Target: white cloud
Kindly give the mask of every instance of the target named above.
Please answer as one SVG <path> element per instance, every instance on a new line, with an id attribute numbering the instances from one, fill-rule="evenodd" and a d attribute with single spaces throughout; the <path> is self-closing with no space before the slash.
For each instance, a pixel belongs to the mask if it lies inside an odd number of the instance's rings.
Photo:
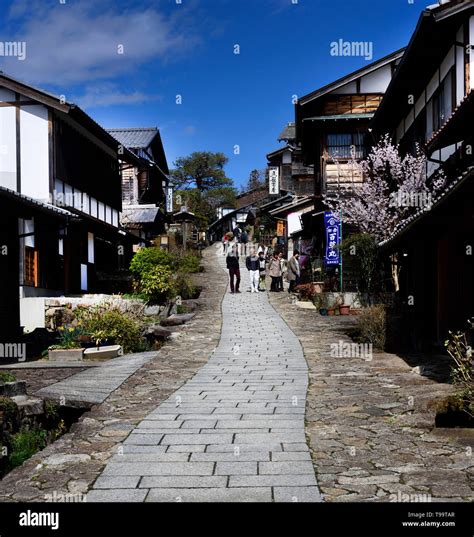
<path id="1" fill-rule="evenodd" d="M 99 83 L 92 86 L 87 86 L 83 94 L 79 95 L 72 95 L 71 100 L 82 108 L 89 108 L 97 106 L 109 106 L 121 104 L 139 104 L 154 101 L 160 101 L 164 98 L 160 95 L 156 94 L 145 93 L 141 91 L 126 91 L 116 84 L 108 83 Z"/>
<path id="2" fill-rule="evenodd" d="M 111 2 L 86 2 L 59 4 L 40 3 L 18 1 L 18 5 L 9 14 L 9 19 L 16 24 L 15 39 L 27 42 L 27 58 L 22 63 L 15 59 L 5 59 L 2 63 L 2 70 L 36 84 L 48 84 L 60 87 L 89 81 L 109 79 L 132 72 L 135 68 L 157 59 L 171 61 L 179 57 L 197 42 L 189 31 L 179 30 L 178 18 L 169 19 L 153 8 L 140 10 L 134 9 L 118 10 Z M 119 47 L 123 45 L 123 54 L 119 53 Z"/>

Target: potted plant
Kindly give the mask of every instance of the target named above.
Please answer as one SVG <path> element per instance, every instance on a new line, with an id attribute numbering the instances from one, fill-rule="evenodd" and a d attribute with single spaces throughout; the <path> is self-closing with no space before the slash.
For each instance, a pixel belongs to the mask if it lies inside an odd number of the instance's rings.
<path id="1" fill-rule="evenodd" d="M 323 293 L 324 289 L 324 282 L 322 279 L 322 267 L 318 267 L 313 270 L 313 284 L 314 292 L 317 293 Z"/>
<path id="2" fill-rule="evenodd" d="M 315 295 L 314 300 L 314 304 L 317 309 L 322 316 L 327 316 L 328 312 L 328 302 L 327 295 L 324 293 L 319 293 Z"/>
<path id="3" fill-rule="evenodd" d="M 344 304 L 344 298 L 342 293 L 335 295 L 335 297 L 333 307 L 334 311 L 334 315 L 339 315 L 341 314 L 340 311 L 341 306 Z"/>
<path id="4" fill-rule="evenodd" d="M 340 315 L 349 315 L 350 305 L 344 304 L 343 304 L 339 306 L 339 311 Z"/>
<path id="5" fill-rule="evenodd" d="M 79 341 L 80 336 L 84 335 L 83 330 L 80 326 L 74 327 L 61 326 L 58 330 L 60 335 L 59 343 L 51 346 L 48 349 L 48 358 L 52 361 L 82 361 L 84 351 Z"/>
<path id="6" fill-rule="evenodd" d="M 106 330 L 98 329 L 91 334 L 92 338 L 95 342 L 95 346 L 85 349 L 84 354 L 84 359 L 99 360 L 103 359 L 105 360 L 117 357 L 123 354 L 123 350 L 121 345 L 110 344 L 109 338 L 109 334 Z"/>

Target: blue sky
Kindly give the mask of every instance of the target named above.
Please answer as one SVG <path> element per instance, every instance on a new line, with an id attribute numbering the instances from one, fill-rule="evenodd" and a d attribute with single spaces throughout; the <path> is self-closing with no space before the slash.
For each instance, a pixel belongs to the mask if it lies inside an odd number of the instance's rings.
<path id="1" fill-rule="evenodd" d="M 425 0 L 180 0 L 121 0 L 0 0 L 3 15 L 0 21 L 0 41 L 26 41 L 26 60 L 0 57 L 0 70 L 66 97 L 81 106 L 104 127 L 160 127 L 169 163 L 196 150 L 222 151 L 230 157 L 227 174 L 238 186 L 245 182 L 252 169 L 265 167 L 267 153 L 279 147 L 277 137 L 286 122 L 293 120 L 292 95 L 301 96 L 369 63 L 362 57 L 335 57 L 330 55 L 330 43 L 340 40 L 373 42 L 373 61 L 406 45 L 416 25 L 420 12 L 430 2 Z M 240 54 L 234 54 L 234 45 L 240 45 Z M 176 95 L 182 95 L 182 104 L 176 104 Z M 234 154 L 234 146 L 239 146 L 240 154 Z"/>

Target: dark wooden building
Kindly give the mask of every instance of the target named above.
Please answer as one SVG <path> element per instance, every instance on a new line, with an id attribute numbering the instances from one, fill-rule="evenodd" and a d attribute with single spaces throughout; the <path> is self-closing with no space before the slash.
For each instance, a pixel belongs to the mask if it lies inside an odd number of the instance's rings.
<path id="1" fill-rule="evenodd" d="M 122 181 L 122 198 L 123 210 L 121 223 L 126 229 L 140 238 L 143 244 L 147 244 L 158 235 L 165 232 L 165 226 L 171 219 L 167 216 L 166 197 L 169 186 L 169 169 L 159 130 L 155 128 L 124 128 L 122 129 L 109 129 L 108 132 L 120 143 L 121 147 L 126 149 L 120 162 Z"/>
<path id="2" fill-rule="evenodd" d="M 442 344 L 450 330 L 466 329 L 468 319 L 474 315 L 474 159 L 473 155 L 474 139 L 474 55 L 468 52 L 474 43 L 474 6 L 471 1 L 459 0 L 432 6 L 423 11 L 414 34 L 383 100 L 372 122 L 375 135 L 391 134 L 404 151 L 413 151 L 416 142 L 423 147 L 428 159 L 427 172 L 429 183 L 444 176 L 444 186 L 435 196 L 430 207 L 421 207 L 413 217 L 401 224 L 390 239 L 381 244 L 386 253 L 397 254 L 400 265 L 400 297 L 402 304 L 403 333 L 409 345 L 419 347 Z M 409 90 L 412 99 L 406 99 Z"/>
<path id="3" fill-rule="evenodd" d="M 267 155 L 268 165 L 279 167 L 280 188 L 299 196 L 314 195 L 314 166 L 310 165 L 306 166 L 303 161 L 303 155 L 301 147 L 301 142 L 296 141 L 296 127 L 294 122 L 290 122 L 285 127 L 279 136 L 278 141 L 283 142 L 285 145 Z"/>
<path id="4" fill-rule="evenodd" d="M 59 97 L 0 73 L 0 144 L 5 155 L 0 160 L 0 186 L 41 203 L 61 208 L 76 216 L 58 233 L 48 235 L 37 218 L 15 220 L 21 233 L 29 238 L 19 243 L 20 269 L 20 297 L 38 297 L 108 291 L 106 275 L 128 265 L 132 252 L 133 238 L 121 228 L 122 194 L 119 160 L 119 143 L 79 107 Z"/>
<path id="5" fill-rule="evenodd" d="M 20 286 L 30 286 L 36 288 L 57 288 L 65 285 L 64 258 L 58 245 L 64 238 L 66 231 L 78 222 L 78 217 L 69 211 L 34 199 L 0 185 L 0 279 L 2 283 L 2 292 L 0 296 L 0 343 L 9 341 L 18 342 L 21 336 L 20 325 Z"/>
<path id="6" fill-rule="evenodd" d="M 362 183 L 363 179 L 358 169 L 352 165 L 352 161 L 364 158 L 373 139 L 369 131 L 369 124 L 380 104 L 403 53 L 402 49 L 368 65 L 300 98 L 295 106 L 295 142 L 300 149 L 303 165 L 314 167 L 312 196 L 314 200 L 314 211 L 307 211 L 300 216 L 304 227 L 292 237 L 304 242 L 306 251 L 311 251 L 317 267 L 322 267 L 325 243 L 324 213 L 328 208 L 324 201 L 324 196 L 328 194 L 351 195 L 351 191 Z M 344 290 L 355 291 L 350 273 L 344 271 Z M 329 268 L 327 274 L 328 278 L 335 278 L 340 267 L 334 266 Z M 343 226 L 343 237 L 353 230 Z"/>

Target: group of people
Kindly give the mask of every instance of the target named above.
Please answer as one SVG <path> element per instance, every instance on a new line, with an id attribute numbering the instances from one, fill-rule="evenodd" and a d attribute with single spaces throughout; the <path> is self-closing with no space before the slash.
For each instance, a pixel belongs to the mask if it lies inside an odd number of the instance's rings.
<path id="1" fill-rule="evenodd" d="M 275 251 L 270 254 L 267 253 L 264 246 L 260 245 L 257 252 L 253 246 L 245 260 L 245 265 L 249 273 L 250 289 L 250 293 L 258 293 L 266 290 L 266 275 L 270 276 L 271 280 L 270 292 L 279 292 L 283 291 L 283 278 L 285 274 L 289 285 L 288 292 L 292 293 L 299 283 L 301 274 L 301 270 L 299 262 L 299 253 L 296 249 L 288 262 L 284 258 L 282 253 Z M 239 252 L 237 244 L 233 244 L 226 256 L 226 265 L 229 272 L 231 294 L 240 293 L 239 287 L 241 282 Z"/>
<path id="2" fill-rule="evenodd" d="M 226 256 L 230 247 L 234 244 L 239 244 L 241 254 L 246 255 L 247 251 L 247 246 L 249 242 L 249 235 L 245 229 L 242 231 L 240 227 L 236 226 L 231 235 L 233 239 L 229 238 L 229 233 L 224 234 L 222 240 L 223 252 Z"/>

